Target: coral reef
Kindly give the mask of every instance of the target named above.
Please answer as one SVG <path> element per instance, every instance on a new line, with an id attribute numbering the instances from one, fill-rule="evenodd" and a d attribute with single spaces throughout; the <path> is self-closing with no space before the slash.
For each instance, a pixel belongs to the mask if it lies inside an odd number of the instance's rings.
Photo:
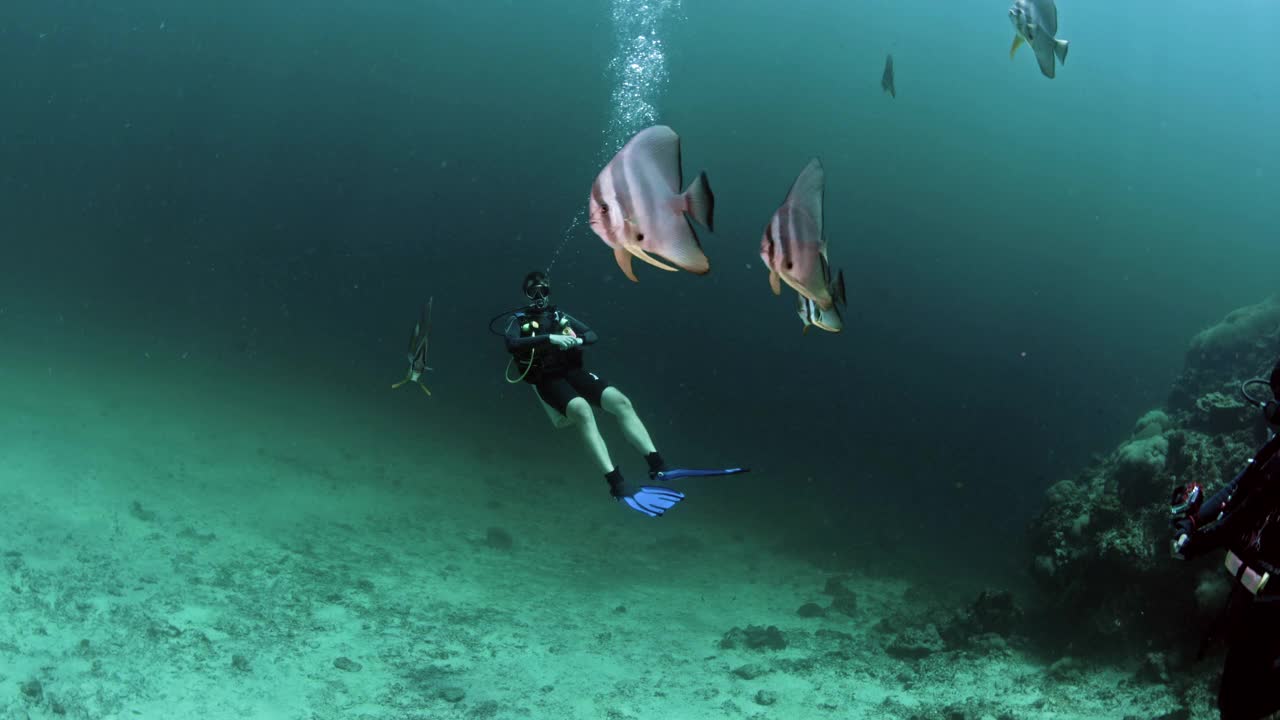
<path id="1" fill-rule="evenodd" d="M 1210 493 L 1235 476 L 1266 437 L 1266 423 L 1259 413 L 1240 398 L 1240 382 L 1268 372 L 1280 354 L 1280 301 L 1273 299 L 1234 311 L 1220 323 L 1195 335 L 1165 407 L 1149 411 L 1136 422 L 1131 435 L 1104 457 L 1098 457 L 1073 478 L 1062 480 L 1048 489 L 1041 514 L 1032 525 L 1032 573 L 1042 593 L 1039 613 L 1054 620 L 1041 628 L 1064 643 L 1093 651 L 1123 651 L 1148 645 L 1153 637 L 1169 643 L 1172 654 L 1187 649 L 1184 634 L 1168 632 L 1170 627 L 1186 627 L 1189 618 L 1217 611 L 1225 579 L 1221 574 L 1209 572 L 1220 557 L 1200 561 L 1195 568 L 1169 559 L 1168 498 L 1175 484 L 1194 480 L 1203 484 Z"/>

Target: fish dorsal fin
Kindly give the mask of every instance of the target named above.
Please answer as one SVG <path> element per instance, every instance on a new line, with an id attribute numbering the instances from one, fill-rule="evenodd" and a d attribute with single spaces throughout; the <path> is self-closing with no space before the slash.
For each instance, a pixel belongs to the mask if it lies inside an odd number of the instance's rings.
<path id="1" fill-rule="evenodd" d="M 416 351 L 421 333 L 421 321 L 415 325 L 408 341 L 408 352 L 411 356 Z"/>
<path id="2" fill-rule="evenodd" d="M 1055 0 L 1047 0 L 1047 7 L 1045 7 L 1046 2 L 1041 4 L 1041 8 L 1044 12 L 1043 22 L 1045 26 L 1044 28 L 1052 36 L 1056 36 L 1058 27 L 1057 10 Z"/>
<path id="3" fill-rule="evenodd" d="M 635 159 L 641 159 L 645 162 L 652 162 L 659 172 L 668 189 L 674 194 L 680 194 L 683 188 L 679 137 L 670 127 L 659 125 L 647 128 L 636 135 L 624 150 L 635 154 Z"/>
<path id="4" fill-rule="evenodd" d="M 418 325 L 415 329 L 416 339 L 416 346 L 413 350 L 414 366 L 420 366 L 425 370 L 431 329 L 433 302 L 434 298 L 430 297 L 428 303 L 423 306 L 421 318 Z"/>
<path id="5" fill-rule="evenodd" d="M 820 159 L 814 157 L 804 168 L 794 182 L 787 196 L 785 203 L 791 210 L 805 213 L 813 220 L 821 237 L 825 237 L 822 231 L 823 225 L 823 198 L 825 182 L 825 173 Z"/>

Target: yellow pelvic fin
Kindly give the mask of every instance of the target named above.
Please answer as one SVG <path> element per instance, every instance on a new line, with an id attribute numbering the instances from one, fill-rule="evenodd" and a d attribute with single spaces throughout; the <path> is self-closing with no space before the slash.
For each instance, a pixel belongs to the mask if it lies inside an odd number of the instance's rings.
<path id="1" fill-rule="evenodd" d="M 676 273 L 677 268 L 673 267 L 662 262 L 649 255 L 645 250 L 637 246 L 630 246 L 626 249 L 633 255 L 646 263 L 658 268 Z"/>
<path id="2" fill-rule="evenodd" d="M 1023 37 L 1019 34 L 1015 34 L 1010 51 L 1010 59 L 1012 60 L 1018 48 L 1022 45 L 1024 41 Z"/>
<path id="3" fill-rule="evenodd" d="M 634 282 L 639 282 L 632 268 L 632 256 L 623 246 L 618 246 L 614 248 L 615 260 L 624 273 L 627 278 Z"/>
<path id="4" fill-rule="evenodd" d="M 396 389 L 411 381 L 411 371 L 405 375 L 404 379 L 392 385 L 391 384 L 391 389 Z M 431 396 L 430 390 L 423 384 L 419 380 L 414 382 L 429 396 Z"/>

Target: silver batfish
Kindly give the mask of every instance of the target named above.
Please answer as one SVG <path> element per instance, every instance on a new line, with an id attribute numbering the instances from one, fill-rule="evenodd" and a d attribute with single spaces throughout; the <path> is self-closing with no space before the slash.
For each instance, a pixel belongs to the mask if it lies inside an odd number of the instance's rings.
<path id="1" fill-rule="evenodd" d="M 668 126 L 653 126 L 636 134 L 600 172 L 592 186 L 589 201 L 589 221 L 593 230 L 614 252 L 616 262 L 630 280 L 638 281 L 631 267 L 633 256 L 663 270 L 674 271 L 678 268 L 698 274 L 709 273 L 710 263 L 702 248 L 688 216 L 712 230 L 714 198 L 705 173 L 700 173 L 685 191 L 681 192 L 682 178 L 679 136 Z"/>
<path id="2" fill-rule="evenodd" d="M 1056 39 L 1058 28 L 1057 8 L 1054 0 L 1016 0 L 1007 13 L 1015 30 L 1015 36 L 1010 51 L 1011 59 L 1024 41 L 1033 49 L 1042 73 L 1049 78 L 1054 78 L 1056 73 L 1055 61 L 1065 63 L 1069 45 L 1068 41 Z"/>
<path id="3" fill-rule="evenodd" d="M 891 54 L 887 54 L 881 82 L 882 90 L 888 93 L 896 100 L 896 93 L 893 58 Z"/>
<path id="4" fill-rule="evenodd" d="M 814 158 L 804 168 L 794 182 L 785 200 L 772 217 L 763 233 L 760 256 L 768 269 L 770 286 L 776 296 L 781 293 L 780 280 L 825 310 L 831 309 L 833 300 L 829 286 L 829 271 L 827 257 L 827 241 L 823 231 L 823 199 L 825 179 L 824 169 L 819 159 Z"/>

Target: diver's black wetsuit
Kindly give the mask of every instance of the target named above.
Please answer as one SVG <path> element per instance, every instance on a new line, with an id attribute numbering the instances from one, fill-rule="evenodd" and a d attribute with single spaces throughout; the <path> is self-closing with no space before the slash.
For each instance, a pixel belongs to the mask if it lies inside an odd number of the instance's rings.
<path id="1" fill-rule="evenodd" d="M 1194 516 L 1175 523 L 1176 533 L 1187 532 L 1190 539 L 1181 554 L 1189 558 L 1216 549 L 1226 549 L 1258 574 L 1271 573 L 1268 584 L 1255 596 L 1238 581 L 1234 582 L 1223 630 L 1228 647 L 1219 694 L 1218 703 L 1223 720 L 1256 720 L 1280 710 L 1280 436 L 1274 436 L 1266 443 L 1249 466 L 1229 484 L 1205 502 Z"/>
<path id="2" fill-rule="evenodd" d="M 582 346 L 564 349 L 558 347 L 549 340 L 549 335 L 562 333 L 565 327 L 571 328 L 574 334 L 583 340 L 583 346 L 597 342 L 599 336 L 585 324 L 552 306 L 541 308 L 531 306 L 513 315 L 505 334 L 507 350 L 514 356 L 525 381 L 533 385 L 543 401 L 564 415 L 568 404 L 575 397 L 582 397 L 595 407 L 600 407 L 602 394 L 610 385 L 596 375 L 583 369 L 583 355 Z"/>

